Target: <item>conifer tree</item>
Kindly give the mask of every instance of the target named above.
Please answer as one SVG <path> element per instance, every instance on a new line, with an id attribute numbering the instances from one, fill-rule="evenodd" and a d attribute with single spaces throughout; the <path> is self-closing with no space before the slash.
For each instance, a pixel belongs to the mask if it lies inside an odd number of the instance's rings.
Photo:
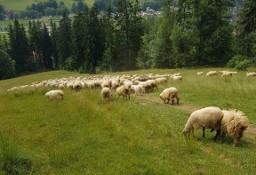
<path id="1" fill-rule="evenodd" d="M 10 47 L 10 55 L 13 60 L 15 60 L 15 67 L 18 74 L 26 72 L 28 69 L 27 65 L 29 56 L 30 54 L 28 39 L 26 35 L 24 27 L 20 24 L 19 23 L 17 19 L 15 19 L 14 22 L 13 27 L 10 23 L 9 29 Z"/>

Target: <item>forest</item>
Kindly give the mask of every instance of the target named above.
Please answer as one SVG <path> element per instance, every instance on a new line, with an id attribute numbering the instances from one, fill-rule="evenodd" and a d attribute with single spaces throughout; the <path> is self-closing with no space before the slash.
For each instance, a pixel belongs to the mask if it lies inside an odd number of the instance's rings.
<path id="1" fill-rule="evenodd" d="M 130 70 L 153 68 L 176 68 L 199 67 L 233 67 L 239 70 L 244 70 L 255 63 L 256 31 L 256 1 L 252 0 L 246 0 L 238 6 L 238 1 L 217 0 L 180 0 L 177 2 L 173 0 L 168 0 L 164 1 L 159 13 L 141 13 L 141 7 L 138 0 L 133 1 L 129 0 L 115 0 L 114 2 L 108 0 L 104 11 L 100 11 L 96 3 L 89 8 L 86 4 L 83 11 L 78 11 L 73 18 L 69 18 L 68 13 L 63 10 L 62 17 L 58 22 L 52 20 L 49 26 L 35 19 L 29 21 L 29 27 L 25 28 L 19 19 L 14 19 L 8 29 L 8 33 L 0 36 L 0 79 L 5 79 L 33 72 L 60 69 L 78 71 L 82 73 L 87 73 L 112 72 Z"/>

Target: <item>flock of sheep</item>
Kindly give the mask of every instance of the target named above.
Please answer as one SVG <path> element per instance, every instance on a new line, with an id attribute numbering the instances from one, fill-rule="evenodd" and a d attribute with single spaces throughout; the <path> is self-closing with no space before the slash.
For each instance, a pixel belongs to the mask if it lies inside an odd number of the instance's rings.
<path id="1" fill-rule="evenodd" d="M 35 82 L 30 85 L 25 85 L 8 89 L 9 92 L 16 91 L 21 89 L 42 87 L 59 88 L 56 90 L 51 90 L 44 95 L 51 100 L 62 100 L 64 96 L 63 88 L 68 88 L 74 91 L 79 91 L 86 88 L 95 89 L 101 89 L 101 95 L 104 99 L 112 97 L 112 93 L 115 92 L 118 96 L 122 96 L 126 99 L 130 99 L 131 92 L 138 96 L 144 93 L 152 92 L 153 90 L 158 88 L 159 85 L 166 85 L 170 78 L 172 81 L 182 81 L 182 77 L 180 73 L 176 73 L 174 74 L 159 74 L 155 75 L 151 74 L 141 75 L 131 75 L 113 76 L 107 75 L 103 76 L 97 75 L 85 77 L 66 77 L 58 79 L 51 79 L 40 82 Z M 208 107 L 192 112 L 183 130 L 183 134 L 187 137 L 197 129 L 202 128 L 203 132 L 203 138 L 205 135 L 205 127 L 217 132 L 216 133 L 215 140 L 220 137 L 223 138 L 227 134 L 233 138 L 233 145 L 236 146 L 243 135 L 243 133 L 248 126 L 249 122 L 243 112 L 236 110 L 222 110 L 217 107 Z M 171 104 L 174 105 L 174 99 L 179 105 L 179 94 L 177 88 L 173 87 L 168 87 L 161 92 L 159 96 L 164 103 L 169 103 L 171 100 Z M 235 74 L 238 72 L 224 71 L 219 71 L 222 77 L 227 77 Z M 219 73 L 216 71 L 208 71 L 205 76 L 213 76 Z M 256 72 L 251 72 L 246 74 L 247 77 L 251 77 L 256 76 Z M 203 75 L 203 72 L 197 72 L 197 75 Z"/>

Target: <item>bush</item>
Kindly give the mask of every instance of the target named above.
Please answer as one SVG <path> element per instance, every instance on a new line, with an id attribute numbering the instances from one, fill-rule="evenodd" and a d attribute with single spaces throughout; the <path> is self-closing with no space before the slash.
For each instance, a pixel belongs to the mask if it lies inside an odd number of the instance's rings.
<path id="1" fill-rule="evenodd" d="M 251 61 L 246 57 L 241 55 L 237 55 L 235 56 L 227 63 L 227 67 L 232 68 L 234 68 L 238 70 L 247 70 L 247 68 L 251 65 Z"/>

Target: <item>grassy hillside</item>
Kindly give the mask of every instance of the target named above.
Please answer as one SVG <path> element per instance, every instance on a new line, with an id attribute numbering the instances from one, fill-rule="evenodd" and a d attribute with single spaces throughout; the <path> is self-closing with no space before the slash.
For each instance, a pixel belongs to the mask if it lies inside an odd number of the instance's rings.
<path id="1" fill-rule="evenodd" d="M 75 72 L 55 71 L 29 75 L 8 80 L 0 81 L 0 161 L 1 169 L 6 169 L 10 171 L 15 168 L 22 174 L 91 174 L 109 174 L 113 175 L 128 174 L 137 174 L 141 175 L 152 174 L 158 175 L 177 174 L 188 175 L 195 174 L 220 175 L 254 174 L 256 170 L 255 164 L 256 158 L 256 137 L 255 128 L 256 118 L 255 114 L 256 88 L 256 78 L 245 78 L 245 72 L 240 72 L 231 78 L 224 79 L 219 76 L 215 77 L 197 76 L 196 71 L 207 71 L 210 69 L 185 69 L 183 70 L 146 70 L 130 72 L 116 73 L 117 74 L 141 74 L 152 73 L 156 74 L 180 72 L 183 77 L 182 82 L 169 81 L 167 85 L 163 85 L 153 92 L 145 94 L 140 97 L 133 95 L 129 101 L 119 97 L 114 93 L 112 100 L 105 100 L 100 97 L 100 89 L 85 89 L 78 92 L 73 92 L 67 89 L 64 90 L 65 96 L 63 101 L 49 101 L 44 95 L 48 88 L 33 89 L 16 92 L 5 92 L 8 88 L 32 83 L 36 81 L 73 76 L 86 76 Z M 237 147 L 232 147 L 232 142 L 229 137 L 223 142 L 213 142 L 214 133 L 207 130 L 205 139 L 201 139 L 201 130 L 196 131 L 195 139 L 186 141 L 181 133 L 191 111 L 208 105 L 215 105 L 221 108 L 238 108 L 247 114 L 251 124 L 249 129 L 242 139 Z M 170 86 L 176 86 L 180 92 L 181 104 L 172 106 L 162 103 L 158 96 L 163 89 Z"/>
<path id="2" fill-rule="evenodd" d="M 44 2 L 48 0 L 1 0 L 0 4 L 4 6 L 5 9 L 9 10 L 18 11 L 22 11 L 26 10 L 26 8 L 27 6 L 33 4 L 31 3 Z M 72 4 L 73 4 L 74 0 L 57 0 L 58 4 L 61 1 L 63 1 L 66 5 L 68 8 L 71 8 Z M 94 1 L 92 0 L 85 0 L 84 2 L 89 5 L 93 4 Z"/>

